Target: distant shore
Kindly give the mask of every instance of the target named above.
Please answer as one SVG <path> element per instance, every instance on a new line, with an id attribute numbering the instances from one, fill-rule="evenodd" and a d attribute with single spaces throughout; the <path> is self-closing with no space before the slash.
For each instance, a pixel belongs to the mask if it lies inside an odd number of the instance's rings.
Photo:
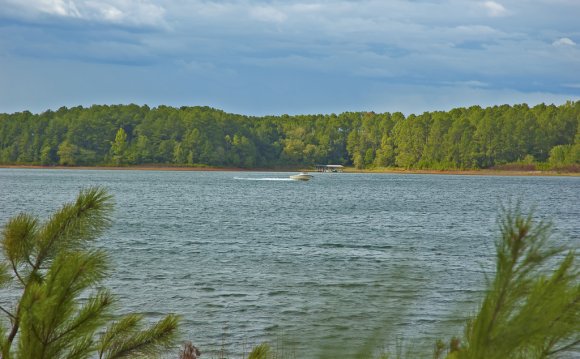
<path id="1" fill-rule="evenodd" d="M 414 169 L 410 170 L 402 169 L 373 169 L 365 170 L 349 169 L 344 172 L 355 173 L 379 173 L 402 174 L 419 174 L 442 175 L 456 175 L 479 176 L 575 176 L 573 177 L 580 176 L 580 173 L 576 172 L 541 171 L 536 170 L 532 171 L 514 170 L 485 169 L 475 170 L 420 170 Z"/>
<path id="2" fill-rule="evenodd" d="M 245 168 L 223 167 L 185 167 L 158 165 L 114 166 L 51 166 L 29 165 L 0 165 L 0 168 L 25 169 L 68 170 L 121 170 L 154 171 L 211 171 L 234 172 L 238 171 L 245 172 L 295 172 L 299 171 L 316 172 L 315 170 L 306 168 L 257 168 L 249 169 Z M 538 171 L 508 170 L 489 169 L 473 170 L 411 170 L 391 168 L 369 169 L 361 170 L 350 167 L 346 167 L 343 173 L 396 174 L 420 174 L 443 175 L 493 176 L 580 176 L 580 173 L 576 172 Z"/>

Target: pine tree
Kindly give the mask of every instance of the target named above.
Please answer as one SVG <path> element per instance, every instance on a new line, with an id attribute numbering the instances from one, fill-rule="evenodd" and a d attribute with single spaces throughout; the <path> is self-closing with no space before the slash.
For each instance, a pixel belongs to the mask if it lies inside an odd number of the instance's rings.
<path id="1" fill-rule="evenodd" d="M 550 243 L 550 226 L 545 223 L 534 223 L 531 216 L 523 216 L 518 209 L 514 211 L 508 211 L 501 223 L 501 235 L 496 244 L 497 254 L 495 275 L 489 282 L 487 292 L 476 315 L 468 321 L 462 346 L 457 338 L 452 340 L 447 354 L 447 359 L 517 359 L 521 358 L 532 359 L 555 358 L 566 351 L 577 350 L 580 344 L 580 275 L 573 250 L 565 252 L 563 248 Z M 435 358 L 440 358 L 442 353 L 440 342 L 435 353 Z"/>
<path id="2" fill-rule="evenodd" d="M 0 324 L 0 348 L 3 358 L 30 358 L 39 359 L 100 357 L 108 359 L 155 355 L 172 345 L 178 328 L 178 318 L 170 314 L 147 330 L 142 327 L 143 316 L 132 313 L 114 322 L 110 320 L 115 299 L 107 289 L 93 290 L 111 272 L 105 251 L 90 246 L 111 224 L 112 198 L 104 189 L 96 187 L 81 191 L 75 202 L 66 204 L 57 211 L 43 224 L 34 216 L 24 213 L 12 217 L 4 227 L 1 240 L 3 255 L 0 265 L 0 284 L 21 291 L 12 310 L 2 307 L 0 309 L 9 319 L 8 329 Z M 80 294 L 89 298 L 80 301 Z"/>
<path id="3" fill-rule="evenodd" d="M 125 164 L 126 160 L 125 158 L 127 147 L 127 134 L 123 128 L 119 128 L 115 136 L 115 140 L 112 144 L 111 149 L 112 160 L 115 165 Z"/>

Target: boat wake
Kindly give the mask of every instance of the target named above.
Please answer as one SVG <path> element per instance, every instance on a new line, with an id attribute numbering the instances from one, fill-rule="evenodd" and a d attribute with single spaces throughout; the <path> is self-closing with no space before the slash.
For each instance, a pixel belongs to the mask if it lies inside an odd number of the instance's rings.
<path id="1" fill-rule="evenodd" d="M 288 178 L 248 178 L 238 177 L 234 177 L 235 180 L 255 181 L 293 181 L 292 179 Z"/>

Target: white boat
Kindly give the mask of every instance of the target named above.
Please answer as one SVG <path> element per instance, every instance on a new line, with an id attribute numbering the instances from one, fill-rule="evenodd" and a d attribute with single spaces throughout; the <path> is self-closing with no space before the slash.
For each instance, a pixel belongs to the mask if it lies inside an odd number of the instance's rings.
<path id="1" fill-rule="evenodd" d="M 290 176 L 291 179 L 296 180 L 303 181 L 307 181 L 313 178 L 313 175 L 308 174 L 304 172 L 298 173 L 300 174 Z"/>

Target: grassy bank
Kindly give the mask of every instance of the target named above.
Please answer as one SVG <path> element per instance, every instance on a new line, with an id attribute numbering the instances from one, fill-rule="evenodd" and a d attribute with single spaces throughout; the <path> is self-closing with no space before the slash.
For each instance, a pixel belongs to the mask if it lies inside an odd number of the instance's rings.
<path id="1" fill-rule="evenodd" d="M 446 175 L 498 176 L 580 176 L 580 172 L 559 171 L 551 170 L 541 170 L 489 169 L 467 170 L 428 170 L 393 168 L 358 169 L 353 168 L 345 168 L 345 172 L 350 173 L 382 173 L 405 174 L 423 174 Z"/>
<path id="2" fill-rule="evenodd" d="M 580 171 L 555 170 L 518 169 L 508 168 L 480 169 L 474 170 L 443 170 L 421 169 L 409 169 L 386 167 L 382 168 L 364 169 L 357 169 L 353 167 L 345 167 L 344 173 L 375 173 L 398 174 L 419 174 L 442 175 L 460 175 L 483 176 L 580 176 Z M 33 169 L 86 170 L 131 170 L 154 171 L 217 171 L 232 172 L 236 171 L 251 172 L 295 172 L 300 171 L 315 172 L 314 169 L 306 167 L 283 167 L 261 168 L 247 168 L 204 166 L 184 166 L 150 165 L 112 166 L 52 166 L 30 165 L 0 165 L 0 168 Z"/>

